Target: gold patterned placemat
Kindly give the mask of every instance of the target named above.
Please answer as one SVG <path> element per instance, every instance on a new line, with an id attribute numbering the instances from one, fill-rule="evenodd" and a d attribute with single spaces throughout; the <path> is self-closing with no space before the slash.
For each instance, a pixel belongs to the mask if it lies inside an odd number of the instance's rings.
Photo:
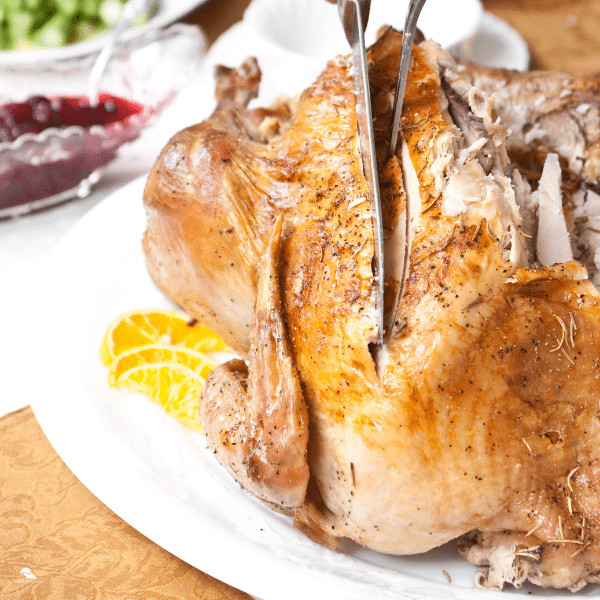
<path id="1" fill-rule="evenodd" d="M 0 600 L 187 600 L 192 599 L 215 600 L 252 600 L 249 596 L 209 576 L 168 553 L 127 524 L 104 505 L 76 478 L 56 453 L 42 431 L 30 407 L 28 407 L 0 418 Z"/>

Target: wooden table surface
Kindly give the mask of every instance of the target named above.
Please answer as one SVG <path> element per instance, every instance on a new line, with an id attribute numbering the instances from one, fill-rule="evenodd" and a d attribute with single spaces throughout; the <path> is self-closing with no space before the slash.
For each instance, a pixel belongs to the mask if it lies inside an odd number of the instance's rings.
<path id="1" fill-rule="evenodd" d="M 522 34 L 529 46 L 532 57 L 531 67 L 538 69 L 549 69 L 567 72 L 593 74 L 600 72 L 600 0 L 482 0 L 485 9 L 495 14 L 509 23 Z M 210 43 L 214 42 L 218 36 L 242 18 L 244 10 L 251 0 L 208 0 L 183 19 L 187 22 L 199 24 L 204 30 Z M 382 2 L 394 0 L 373 0 L 373 2 Z"/>
<path id="2" fill-rule="evenodd" d="M 185 22 L 198 24 L 202 27 L 207 37 L 210 45 L 218 38 L 220 34 L 230 28 L 233 24 L 242 19 L 244 11 L 250 3 L 250 0 L 208 0 L 201 5 L 183 19 Z"/>
<path id="3" fill-rule="evenodd" d="M 532 57 L 531 67 L 575 73 L 594 74 L 600 73 L 600 0 L 483 0 L 484 7 L 509 23 L 520 32 L 528 43 Z"/>

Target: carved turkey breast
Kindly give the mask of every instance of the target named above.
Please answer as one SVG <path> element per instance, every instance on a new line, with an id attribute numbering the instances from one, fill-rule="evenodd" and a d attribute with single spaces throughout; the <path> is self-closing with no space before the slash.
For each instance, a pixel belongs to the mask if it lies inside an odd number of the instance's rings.
<path id="1" fill-rule="evenodd" d="M 335 58 L 295 104 L 283 100 L 270 109 L 248 109 L 260 75 L 255 61 L 219 73 L 218 108 L 207 121 L 176 134 L 161 153 L 149 177 L 144 198 L 149 223 L 143 242 L 150 274 L 167 295 L 215 331 L 247 361 L 235 360 L 214 369 L 201 396 L 199 419 L 215 455 L 247 491 L 277 510 L 294 515 L 294 523 L 315 540 L 332 547 L 344 536 L 381 553 L 418 554 L 459 537 L 459 551 L 472 563 L 487 566 L 481 582 L 491 587 L 528 580 L 543 586 L 577 589 L 600 578 L 600 298 L 580 263 L 570 260 L 569 240 L 560 204 L 560 165 L 551 151 L 537 190 L 510 162 L 505 145 L 507 132 L 495 114 L 492 99 L 471 83 L 465 70 L 431 41 L 414 47 L 402 120 L 404 140 L 394 158 L 386 155 L 401 36 L 390 28 L 369 51 L 371 90 L 386 234 L 387 310 L 393 312 L 404 243 L 403 212 L 411 204 L 413 240 L 406 291 L 396 313 L 389 314 L 385 348 L 378 348 L 373 292 L 371 208 L 361 165 L 349 58 Z M 551 244 L 532 243 L 551 232 Z"/>

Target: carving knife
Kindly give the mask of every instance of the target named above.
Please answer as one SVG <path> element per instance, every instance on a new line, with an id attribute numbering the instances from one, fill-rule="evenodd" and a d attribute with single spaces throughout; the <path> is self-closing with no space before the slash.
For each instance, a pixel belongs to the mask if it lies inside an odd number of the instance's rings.
<path id="1" fill-rule="evenodd" d="M 388 154 L 390 159 L 396 152 L 400 122 L 405 93 L 406 84 L 412 53 L 412 48 L 419 16 L 426 0 L 411 0 L 407 11 L 403 33 L 401 55 L 398 71 L 392 114 L 392 124 Z M 393 301 L 390 313 L 390 323 L 387 323 L 389 336 L 392 332 L 396 316 L 405 290 L 410 263 L 411 241 L 411 218 L 410 203 L 407 196 L 405 212 L 405 243 L 402 268 L 400 279 L 400 285 Z"/>
<path id="2" fill-rule="evenodd" d="M 368 70 L 364 34 L 369 16 L 371 0 L 338 0 L 338 10 L 345 34 L 352 50 L 353 67 L 352 72 L 353 85 L 355 94 L 358 125 L 363 171 L 367 182 L 372 214 L 374 245 L 373 270 L 375 283 L 374 292 L 379 333 L 379 344 L 383 345 L 384 327 L 384 276 L 383 233 L 380 188 L 379 187 L 370 96 Z"/>

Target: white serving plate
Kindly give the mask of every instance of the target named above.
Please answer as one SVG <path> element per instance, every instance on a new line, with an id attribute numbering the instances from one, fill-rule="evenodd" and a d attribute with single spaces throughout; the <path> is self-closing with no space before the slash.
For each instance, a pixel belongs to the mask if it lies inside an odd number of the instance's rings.
<path id="1" fill-rule="evenodd" d="M 225 582 L 265 600 L 371 600 L 401 598 L 405 600 L 498 600 L 498 593 L 474 588 L 475 568 L 460 559 L 452 543 L 420 556 L 398 557 L 381 555 L 345 541 L 336 553 L 315 544 L 292 527 L 292 520 L 271 511 L 238 487 L 206 447 L 204 437 L 173 420 L 145 398 L 107 387 L 107 371 L 101 364 L 97 353 L 106 327 L 119 313 L 135 308 L 172 307 L 152 283 L 146 271 L 140 242 L 145 225 L 142 197 L 145 178 L 140 178 L 117 191 L 89 212 L 58 244 L 43 266 L 44 276 L 36 281 L 36 289 L 43 291 L 43 302 L 35 302 L 36 343 L 28 345 L 27 369 L 35 364 L 36 378 L 28 377 L 35 415 L 54 448 L 84 485 L 118 515 L 154 542 L 193 566 Z M 572 594 L 529 588 L 515 592 L 509 588 L 502 595 L 506 600 L 523 596 L 573 598 Z M 591 587 L 578 595 L 597 595 L 597 587 Z M 448 583 L 442 571 L 448 572 L 453 583 Z"/>
<path id="2" fill-rule="evenodd" d="M 35 314 L 36 323 L 42 323 L 35 345 L 27 344 L 28 360 L 21 359 L 18 368 L 29 369 L 33 363 L 39 372 L 31 383 L 34 412 L 51 443 L 79 479 L 112 510 L 153 541 L 200 570 L 264 600 L 371 600 L 398 598 L 405 600 L 494 600 L 499 594 L 474 588 L 475 568 L 459 557 L 452 543 L 421 556 L 393 557 L 372 552 L 345 541 L 337 553 L 316 545 L 293 528 L 290 520 L 267 509 L 238 487 L 207 450 L 204 437 L 179 425 L 144 398 L 108 388 L 106 371 L 99 362 L 98 350 L 105 328 L 119 313 L 136 308 L 158 307 L 173 308 L 147 276 L 141 244 L 145 221 L 142 203 L 143 177 L 118 190 L 84 216 L 58 244 L 44 263 L 31 302 L 23 306 L 25 316 Z M 294 58 L 262 45 L 252 45 L 247 22 L 233 27 L 214 45 L 206 61 L 205 76 L 192 86 L 193 108 L 182 101 L 177 123 L 183 125 L 205 117 L 213 106 L 210 74 L 213 65 L 219 62 L 235 67 L 248 55 L 257 55 L 266 77 L 258 103 L 285 91 L 292 93 L 320 71 L 325 62 L 311 63 L 300 68 Z M 527 587 L 519 591 L 507 588 L 502 598 L 540 597 L 573 598 L 573 594 Z M 577 596 L 597 596 L 597 587 L 588 587 Z M 453 583 L 448 583 L 442 571 L 448 572 Z M 16 374 L 20 382 L 28 373 Z"/>

